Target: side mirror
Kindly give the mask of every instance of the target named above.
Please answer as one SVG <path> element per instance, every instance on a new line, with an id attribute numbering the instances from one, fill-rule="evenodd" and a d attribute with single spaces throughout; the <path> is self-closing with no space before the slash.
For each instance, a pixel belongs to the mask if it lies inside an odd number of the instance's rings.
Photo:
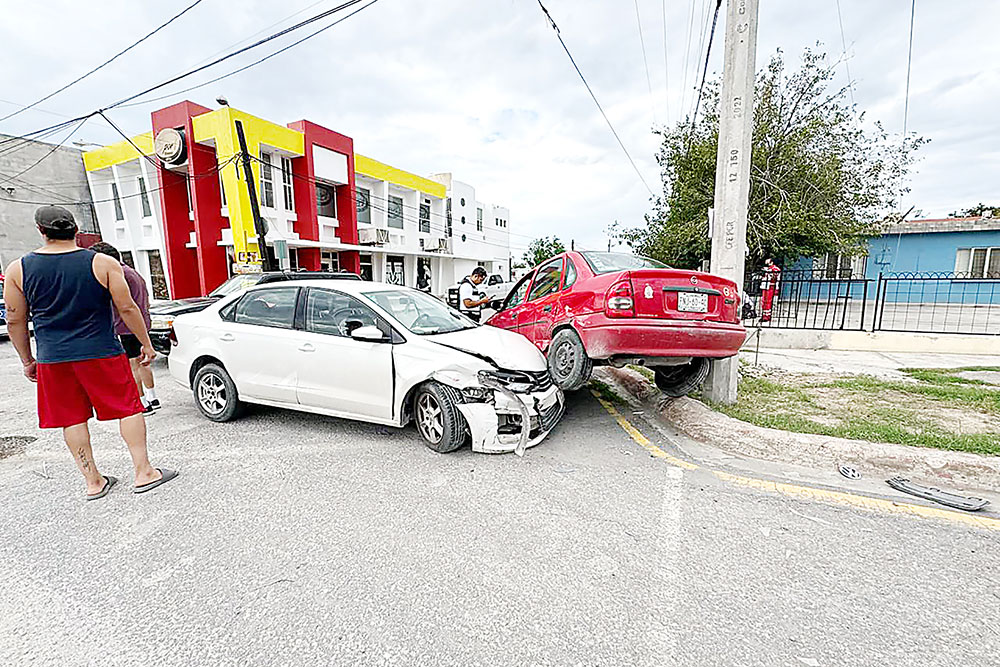
<path id="1" fill-rule="evenodd" d="M 351 332 L 351 337 L 356 340 L 371 342 L 383 342 L 387 340 L 386 337 L 378 327 L 374 326 L 362 326 Z"/>
<path id="2" fill-rule="evenodd" d="M 490 309 L 497 311 L 501 311 L 503 308 L 504 299 L 492 299 L 488 305 Z"/>

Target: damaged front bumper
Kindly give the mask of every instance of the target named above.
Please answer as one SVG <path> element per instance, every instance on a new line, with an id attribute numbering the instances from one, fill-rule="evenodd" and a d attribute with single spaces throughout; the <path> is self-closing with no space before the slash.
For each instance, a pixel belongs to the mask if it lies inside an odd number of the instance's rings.
<path id="1" fill-rule="evenodd" d="M 565 410 L 565 400 L 562 391 L 548 379 L 541 382 L 519 383 L 498 379 L 498 374 L 485 372 L 478 375 L 475 383 L 465 382 L 458 386 L 453 375 L 446 383 L 456 387 L 463 396 L 463 401 L 456 406 L 465 418 L 471 435 L 473 451 L 484 453 L 515 453 L 522 456 L 525 450 L 540 443 L 561 419 Z"/>

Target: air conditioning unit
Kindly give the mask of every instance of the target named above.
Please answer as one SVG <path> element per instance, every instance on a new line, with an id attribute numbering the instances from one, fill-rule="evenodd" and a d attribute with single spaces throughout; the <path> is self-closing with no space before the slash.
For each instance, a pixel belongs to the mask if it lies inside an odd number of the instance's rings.
<path id="1" fill-rule="evenodd" d="M 389 233 L 388 229 L 370 228 L 359 230 L 359 245 L 366 245 L 383 246 L 389 243 Z"/>
<path id="2" fill-rule="evenodd" d="M 448 238 L 441 237 L 443 238 L 432 238 L 427 240 L 425 244 L 425 250 L 428 252 L 437 252 L 450 253 L 450 242 Z"/>

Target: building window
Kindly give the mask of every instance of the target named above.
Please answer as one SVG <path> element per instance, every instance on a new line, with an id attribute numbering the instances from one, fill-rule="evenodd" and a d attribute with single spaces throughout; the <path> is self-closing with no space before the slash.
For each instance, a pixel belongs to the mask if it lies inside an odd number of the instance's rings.
<path id="1" fill-rule="evenodd" d="M 191 187 L 191 182 L 190 178 L 185 175 L 185 181 L 188 209 L 189 213 L 193 212 L 193 201 Z"/>
<path id="2" fill-rule="evenodd" d="M 222 171 L 220 168 L 219 175 L 219 184 L 221 204 L 223 207 L 227 207 L 227 203 L 225 187 Z"/>
<path id="3" fill-rule="evenodd" d="M 261 152 L 260 179 L 260 202 L 263 207 L 268 208 L 274 208 L 274 187 L 272 169 L 272 155 L 267 152 Z"/>
<path id="4" fill-rule="evenodd" d="M 461 198 L 460 201 L 460 205 L 463 207 L 467 206 L 466 205 L 466 200 L 463 198 Z"/>
<path id="5" fill-rule="evenodd" d="M 373 259 L 371 254 L 359 254 L 359 272 L 361 279 L 369 282 L 373 280 Z"/>
<path id="6" fill-rule="evenodd" d="M 483 229 L 483 208 L 477 208 L 477 231 L 482 233 Z"/>
<path id="7" fill-rule="evenodd" d="M 955 273 L 958 277 L 973 278 L 989 278 L 1000 279 L 1000 247 L 990 247 L 988 248 L 959 248 L 956 253 Z"/>
<path id="8" fill-rule="evenodd" d="M 453 233 L 452 203 L 452 201 L 449 197 L 446 204 L 446 230 L 445 228 L 446 237 L 452 237 Z"/>
<path id="9" fill-rule="evenodd" d="M 115 212 L 115 218 L 118 222 L 124 220 L 124 215 L 118 189 L 116 183 L 111 183 L 111 189 Z"/>
<path id="10" fill-rule="evenodd" d="M 138 178 L 139 191 L 143 217 L 151 217 L 152 213 L 149 198 L 144 179 L 142 176 Z"/>
<path id="11" fill-rule="evenodd" d="M 321 270 L 329 272 L 339 272 L 340 268 L 339 257 L 339 253 L 334 251 L 324 250 L 321 253 Z"/>
<path id="12" fill-rule="evenodd" d="M 400 256 L 387 255 L 386 258 L 385 281 L 386 283 L 400 286 L 404 285 L 404 258 Z"/>
<path id="13" fill-rule="evenodd" d="M 316 188 L 317 210 L 318 215 L 326 217 L 335 218 L 337 213 L 336 208 L 335 186 L 317 183 Z"/>
<path id="14" fill-rule="evenodd" d="M 392 195 L 388 195 L 388 227 L 399 229 L 403 229 L 403 198 Z"/>
<path id="15" fill-rule="evenodd" d="M 371 224 L 371 194 L 369 189 L 359 187 L 356 189 L 357 199 L 357 218 L 359 224 Z"/>
<path id="16" fill-rule="evenodd" d="M 419 231 L 425 233 L 430 233 L 430 207 L 429 203 L 423 203 L 420 205 L 419 216 Z"/>
<path id="17" fill-rule="evenodd" d="M 866 270 L 866 258 L 862 256 L 858 257 L 836 253 L 829 253 L 814 260 L 814 270 L 820 272 L 816 275 L 821 279 L 838 280 L 845 280 L 863 278 Z"/>
<path id="18" fill-rule="evenodd" d="M 461 241 L 464 242 L 466 242 L 466 236 L 464 233 L 461 237 Z"/>
<path id="19" fill-rule="evenodd" d="M 133 255 L 131 251 L 121 251 L 121 262 L 126 265 L 135 270 L 135 263 Z"/>
<path id="20" fill-rule="evenodd" d="M 283 203 L 285 211 L 294 211 L 294 195 L 292 181 L 293 176 L 291 159 L 286 157 L 281 157 L 282 184 L 283 188 Z"/>

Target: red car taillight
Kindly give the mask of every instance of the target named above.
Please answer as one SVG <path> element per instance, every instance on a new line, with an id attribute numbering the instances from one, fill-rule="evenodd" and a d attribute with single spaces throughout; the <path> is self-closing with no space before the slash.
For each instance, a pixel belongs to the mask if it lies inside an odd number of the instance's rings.
<path id="1" fill-rule="evenodd" d="M 172 345 L 177 345 L 178 341 L 175 330 L 171 327 L 168 334 L 168 338 Z"/>
<path id="2" fill-rule="evenodd" d="M 606 293 L 605 310 L 606 317 L 635 317 L 635 312 L 632 286 L 629 280 L 626 279 L 614 284 Z"/>

